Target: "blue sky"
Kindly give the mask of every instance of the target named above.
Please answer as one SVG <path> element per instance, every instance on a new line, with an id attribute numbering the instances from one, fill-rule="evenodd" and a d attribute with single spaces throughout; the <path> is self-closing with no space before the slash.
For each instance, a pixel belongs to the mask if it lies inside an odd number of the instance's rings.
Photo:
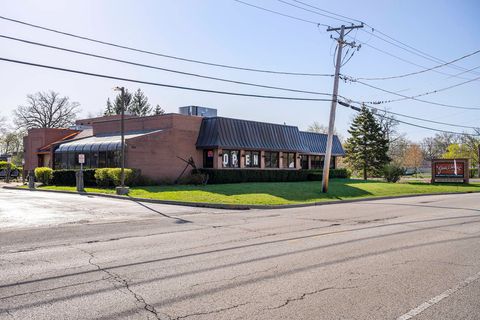
<path id="1" fill-rule="evenodd" d="M 333 73 L 333 45 L 325 28 L 303 23 L 245 6 L 232 0 L 164 1 L 17 1 L 2 1 L 0 15 L 111 42 L 182 57 L 247 67 L 298 72 Z M 106 99 L 115 95 L 111 88 L 121 84 L 133 90 L 140 88 L 147 94 L 152 105 L 159 104 L 169 112 L 176 112 L 180 106 L 193 105 L 215 107 L 222 116 L 296 125 L 303 129 L 314 121 L 327 125 L 330 103 L 268 100 L 190 92 L 82 76 L 0 62 L 0 86 L 2 93 L 0 116 L 11 117 L 12 110 L 25 101 L 25 95 L 39 91 L 54 90 L 81 104 L 81 117 L 102 112 Z M 451 60 L 480 49 L 480 30 L 478 19 L 479 1 L 330 1 L 304 0 L 318 7 L 364 21 L 382 32 L 443 60 Z M 59 35 L 0 20 L 1 34 L 163 67 L 250 82 L 331 93 L 333 84 L 331 78 L 298 77 L 260 74 L 210 67 L 130 52 Z M 0 57 L 15 59 L 148 81 L 211 89 L 250 93 L 295 96 L 299 94 L 229 84 L 183 76 L 58 52 L 0 38 Z M 342 69 L 342 73 L 356 77 L 388 76 L 416 71 L 420 68 L 393 58 L 364 45 Z M 480 110 L 461 110 L 441 107 L 408 100 L 389 104 L 389 110 L 432 120 L 475 126 L 479 125 Z M 396 80 L 369 82 L 380 87 L 407 95 L 413 95 L 465 81 L 433 72 Z M 474 82 L 423 98 L 440 103 L 480 107 L 479 81 Z M 433 67 L 435 63 L 394 47 L 362 31 L 350 33 L 359 41 L 426 67 Z M 244 0 L 271 9 L 333 26 L 340 26 L 340 22 L 297 9 L 275 0 Z M 356 84 L 341 82 L 339 94 L 350 98 L 363 101 L 392 99 L 396 97 Z M 338 106 L 336 124 L 337 130 L 345 136 L 354 111 Z M 412 140 L 419 140 L 435 132 L 403 125 L 399 128 Z M 480 66 L 480 53 L 456 64 L 466 68 Z M 420 124 L 447 130 L 462 130 L 457 128 L 413 121 Z M 455 74 L 461 71 L 446 66 L 438 71 Z M 478 68 L 478 74 L 463 74 L 464 79 L 479 77 Z"/>

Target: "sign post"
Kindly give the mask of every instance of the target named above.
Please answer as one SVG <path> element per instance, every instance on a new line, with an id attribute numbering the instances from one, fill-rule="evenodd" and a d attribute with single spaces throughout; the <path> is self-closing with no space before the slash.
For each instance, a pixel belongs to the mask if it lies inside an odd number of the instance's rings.
<path id="1" fill-rule="evenodd" d="M 11 164 L 11 159 L 12 161 L 11 157 L 7 157 L 7 161 L 6 172 L 5 182 L 7 183 L 11 182 L 8 180 L 10 180 Z"/>
<path id="2" fill-rule="evenodd" d="M 85 155 L 83 154 L 79 154 L 78 157 L 78 161 L 80 165 L 80 172 L 79 170 L 76 174 L 76 188 L 78 192 L 84 192 L 84 186 L 83 169 L 83 165 L 85 162 Z"/>

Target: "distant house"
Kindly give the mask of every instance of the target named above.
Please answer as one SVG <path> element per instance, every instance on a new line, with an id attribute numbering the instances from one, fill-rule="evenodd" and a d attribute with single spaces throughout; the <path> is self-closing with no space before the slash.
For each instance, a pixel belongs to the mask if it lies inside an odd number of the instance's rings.
<path id="1" fill-rule="evenodd" d="M 268 170 L 288 169 L 293 170 L 322 168 L 326 147 L 327 135 L 300 131 L 297 127 L 285 125 L 219 117 L 205 117 L 172 113 L 168 114 L 143 117 L 128 116 L 125 120 L 126 163 L 127 167 L 140 169 L 143 174 L 153 179 L 176 178 L 185 167 L 184 159 L 192 158 L 198 168 L 207 168 L 248 170 L 253 168 Z M 85 168 L 117 167 L 120 165 L 121 138 L 120 131 L 120 117 L 115 115 L 97 118 L 78 120 L 75 127 L 68 129 L 32 129 L 24 139 L 25 155 L 25 170 L 31 170 L 40 166 L 47 166 L 56 169 L 79 169 L 78 154 L 85 154 Z M 331 165 L 335 167 L 337 157 L 345 155 L 338 137 L 334 137 Z"/>

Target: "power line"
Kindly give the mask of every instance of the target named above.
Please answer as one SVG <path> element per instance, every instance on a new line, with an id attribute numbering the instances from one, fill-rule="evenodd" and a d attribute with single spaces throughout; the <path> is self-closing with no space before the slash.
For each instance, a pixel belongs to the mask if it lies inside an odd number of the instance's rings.
<path id="1" fill-rule="evenodd" d="M 477 50 L 473 52 L 456 59 L 450 61 L 445 63 L 434 66 L 435 67 L 428 68 L 414 72 L 399 75 L 384 77 L 370 77 L 372 78 L 364 77 L 359 77 L 354 79 L 357 80 L 386 80 L 402 78 L 414 75 L 422 74 L 423 73 L 437 69 L 467 58 L 477 54 L 480 53 L 480 50 Z M 469 71 L 477 69 L 478 67 L 474 68 L 469 70 Z M 463 73 L 467 71 L 462 72 Z"/>
<path id="2" fill-rule="evenodd" d="M 474 81 L 480 80 L 480 77 L 479 77 L 472 79 L 462 82 L 455 84 L 442 88 L 429 91 L 419 94 L 411 96 L 407 96 L 401 95 L 402 97 L 403 98 L 395 99 L 379 101 L 371 101 L 368 103 L 375 104 L 382 104 L 394 102 L 402 101 L 410 99 L 414 99 L 420 97 L 429 95 L 441 92 L 470 83 Z M 353 79 L 347 76 L 343 75 L 343 78 L 352 82 L 357 82 L 365 85 L 367 84 L 362 82 L 355 79 Z M 381 89 L 377 87 L 376 87 L 374 88 Z"/>
<path id="3" fill-rule="evenodd" d="M 375 114 L 378 116 L 387 119 L 399 122 L 404 124 L 407 125 L 424 129 L 433 131 L 446 133 L 458 135 L 473 136 L 480 136 L 477 134 L 472 134 L 468 133 L 451 131 L 439 129 L 434 128 L 416 124 L 400 120 L 390 117 L 378 114 Z M 339 104 L 343 106 L 348 107 L 356 111 L 361 111 L 361 108 L 356 107 L 350 104 L 346 103 L 342 101 L 338 101 Z M 366 105 L 364 106 L 367 108 L 373 108 Z"/>
<path id="4" fill-rule="evenodd" d="M 163 87 L 177 89 L 209 93 L 228 95 L 248 97 L 258 98 L 273 99 L 287 100 L 302 101 L 333 101 L 330 99 L 311 98 L 291 97 L 282 96 L 262 95 L 252 94 L 232 92 L 213 90 L 198 88 L 181 86 L 159 83 L 125 78 L 114 76 L 88 72 L 40 64 L 33 63 L 25 61 L 11 59 L 0 57 L 0 61 L 2 61 L 19 64 L 49 69 L 66 72 L 80 74 L 90 76 L 116 80 L 143 84 Z"/>
<path id="5" fill-rule="evenodd" d="M 91 57 L 112 61 L 147 68 L 179 74 L 213 80 L 256 87 L 279 90 L 300 93 L 310 94 L 331 96 L 331 94 L 313 91 L 308 91 L 289 88 L 272 86 L 240 81 L 208 76 L 199 74 L 170 69 L 149 65 L 139 63 L 131 61 L 114 58 L 109 57 L 71 49 L 55 46 L 23 39 L 2 35 L 0 33 L 0 38 L 3 38 L 11 40 L 39 46 L 52 49 L 68 52 Z"/>
<path id="6" fill-rule="evenodd" d="M 430 59 L 429 55 L 418 50 L 390 37 L 385 34 L 378 31 L 376 32 L 383 34 L 394 41 L 398 42 L 407 47 L 411 48 L 412 50 L 405 48 L 381 37 L 369 31 L 363 30 L 365 32 L 379 39 L 399 48 L 408 52 L 415 55 L 420 56 L 425 59 L 432 61 L 436 63 L 441 62 L 446 66 L 452 66 L 453 62 L 448 64 L 447 62 L 434 57 Z M 340 15 L 334 13 L 298 0 L 291 0 L 303 5 L 314 9 L 320 11 L 328 13 L 332 15 L 340 16 L 347 19 L 360 22 L 361 24 L 365 23 L 359 20 Z M 276 0 L 281 2 L 302 10 L 316 14 L 321 16 L 325 16 L 334 19 L 345 22 L 349 23 L 351 22 L 345 20 L 333 17 L 305 8 L 295 5 L 284 0 Z M 387 54 L 405 62 L 427 69 L 433 70 L 437 68 L 427 68 L 414 63 L 405 59 L 401 58 L 382 50 L 369 45 L 371 47 L 383 53 Z M 377 30 L 368 24 L 366 22 L 365 25 L 370 27 L 373 30 Z M 467 69 L 455 66 L 456 69 L 465 70 Z M 453 76 L 450 74 L 441 72 L 437 72 L 446 75 Z M 367 45 L 367 44 L 360 41 L 363 45 Z M 414 52 L 416 51 L 421 53 Z"/>
<path id="7" fill-rule="evenodd" d="M 422 51 L 394 38 L 367 24 L 365 25 L 369 26 L 372 30 L 372 32 L 377 32 L 382 35 L 393 41 L 398 43 L 418 53 L 415 54 L 417 55 L 431 61 L 438 63 L 445 63 L 446 61 L 429 54 Z M 453 67 L 458 70 L 463 70 L 463 71 L 467 70 L 466 68 L 458 66 L 452 64 L 451 67 Z M 389 42 L 377 36 L 376 37 L 384 41 Z M 480 73 L 475 72 L 473 73 L 479 75 Z M 363 30 L 367 33 L 369 33 L 370 32 Z M 410 51 L 406 49 L 402 48 L 404 50 Z"/>
<path id="8" fill-rule="evenodd" d="M 356 81 L 356 82 L 368 87 L 384 92 L 405 98 L 404 100 L 412 100 L 424 103 L 440 106 L 451 108 L 470 110 L 480 110 L 480 107 L 470 107 L 453 105 L 434 102 L 404 95 L 388 90 L 359 81 Z M 474 80 L 476 79 L 472 79 L 472 81 Z"/>
<path id="9" fill-rule="evenodd" d="M 139 49 L 110 42 L 99 40 L 92 38 L 45 27 L 23 21 L 2 16 L 0 16 L 0 19 L 47 31 L 96 43 L 141 53 L 151 55 L 193 63 L 236 70 L 255 72 L 261 73 L 286 75 L 297 76 L 332 76 L 328 74 L 314 73 L 291 72 L 270 70 L 250 68 L 236 66 L 203 61 L 185 58 L 141 49 Z M 318 25 L 318 23 L 311 21 L 312 24 Z"/>
<path id="10" fill-rule="evenodd" d="M 308 7 L 313 8 L 331 15 L 346 19 L 350 21 L 354 21 L 361 24 L 365 24 L 363 21 L 359 20 L 343 15 L 332 12 L 315 6 L 309 4 L 298 0 L 291 0 L 293 1 L 301 4 Z M 346 20 L 341 20 L 337 18 L 337 20 L 341 21 L 345 21 Z M 333 17 L 332 18 L 333 20 Z"/>
<path id="11" fill-rule="evenodd" d="M 423 69 L 428 69 L 428 67 L 416 63 L 398 56 L 384 50 L 378 48 L 370 44 L 364 42 L 358 41 L 363 45 L 361 46 L 366 46 L 371 48 L 386 55 L 390 56 L 398 60 Z M 432 70 L 433 72 L 447 76 L 452 77 L 454 77 L 462 79 L 467 79 L 468 81 L 468 78 L 459 77 L 459 74 L 455 75 L 437 70 Z"/>
<path id="12" fill-rule="evenodd" d="M 286 14 L 263 7 L 239 0 L 233 0 L 244 5 L 248 6 L 264 11 L 276 14 L 285 17 L 299 21 L 311 24 L 318 26 L 323 24 L 314 21 L 305 19 L 290 15 Z M 328 25 L 324 25 L 322 26 L 326 26 Z"/>
<path id="13" fill-rule="evenodd" d="M 363 102 L 348 100 L 356 104 L 368 106 L 370 108 L 376 110 L 380 112 L 383 112 L 407 118 L 426 122 L 437 124 L 445 125 L 455 127 L 471 129 L 476 129 L 480 128 L 480 126 L 476 127 L 449 123 L 432 120 L 407 115 L 399 113 L 394 112 L 389 110 L 385 110 L 371 106 Z"/>
<path id="14" fill-rule="evenodd" d="M 296 5 L 283 0 L 276 0 L 287 5 L 304 10 L 310 12 L 311 12 L 324 17 L 336 20 L 350 24 L 353 22 L 345 20 L 344 20 L 337 18 L 324 14 L 319 13 L 312 10 L 307 9 Z"/>

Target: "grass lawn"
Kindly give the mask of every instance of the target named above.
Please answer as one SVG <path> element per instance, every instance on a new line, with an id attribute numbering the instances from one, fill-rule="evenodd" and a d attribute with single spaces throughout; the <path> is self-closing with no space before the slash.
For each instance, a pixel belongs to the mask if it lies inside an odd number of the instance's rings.
<path id="1" fill-rule="evenodd" d="M 234 204 L 269 205 L 293 204 L 337 200 L 342 200 L 375 197 L 432 193 L 480 191 L 480 183 L 466 185 L 460 184 L 438 184 L 434 185 L 418 181 L 413 181 L 402 183 L 389 183 L 377 181 L 368 181 L 349 179 L 335 179 L 330 181 L 330 186 L 328 194 L 321 194 L 321 181 L 270 183 L 251 183 L 225 184 L 201 186 L 186 185 L 164 186 L 132 187 L 130 191 L 130 197 L 192 202 Z M 114 189 L 86 188 L 86 192 L 94 192 L 112 194 L 116 193 Z M 47 186 L 39 188 L 43 189 L 75 191 L 74 187 Z"/>

